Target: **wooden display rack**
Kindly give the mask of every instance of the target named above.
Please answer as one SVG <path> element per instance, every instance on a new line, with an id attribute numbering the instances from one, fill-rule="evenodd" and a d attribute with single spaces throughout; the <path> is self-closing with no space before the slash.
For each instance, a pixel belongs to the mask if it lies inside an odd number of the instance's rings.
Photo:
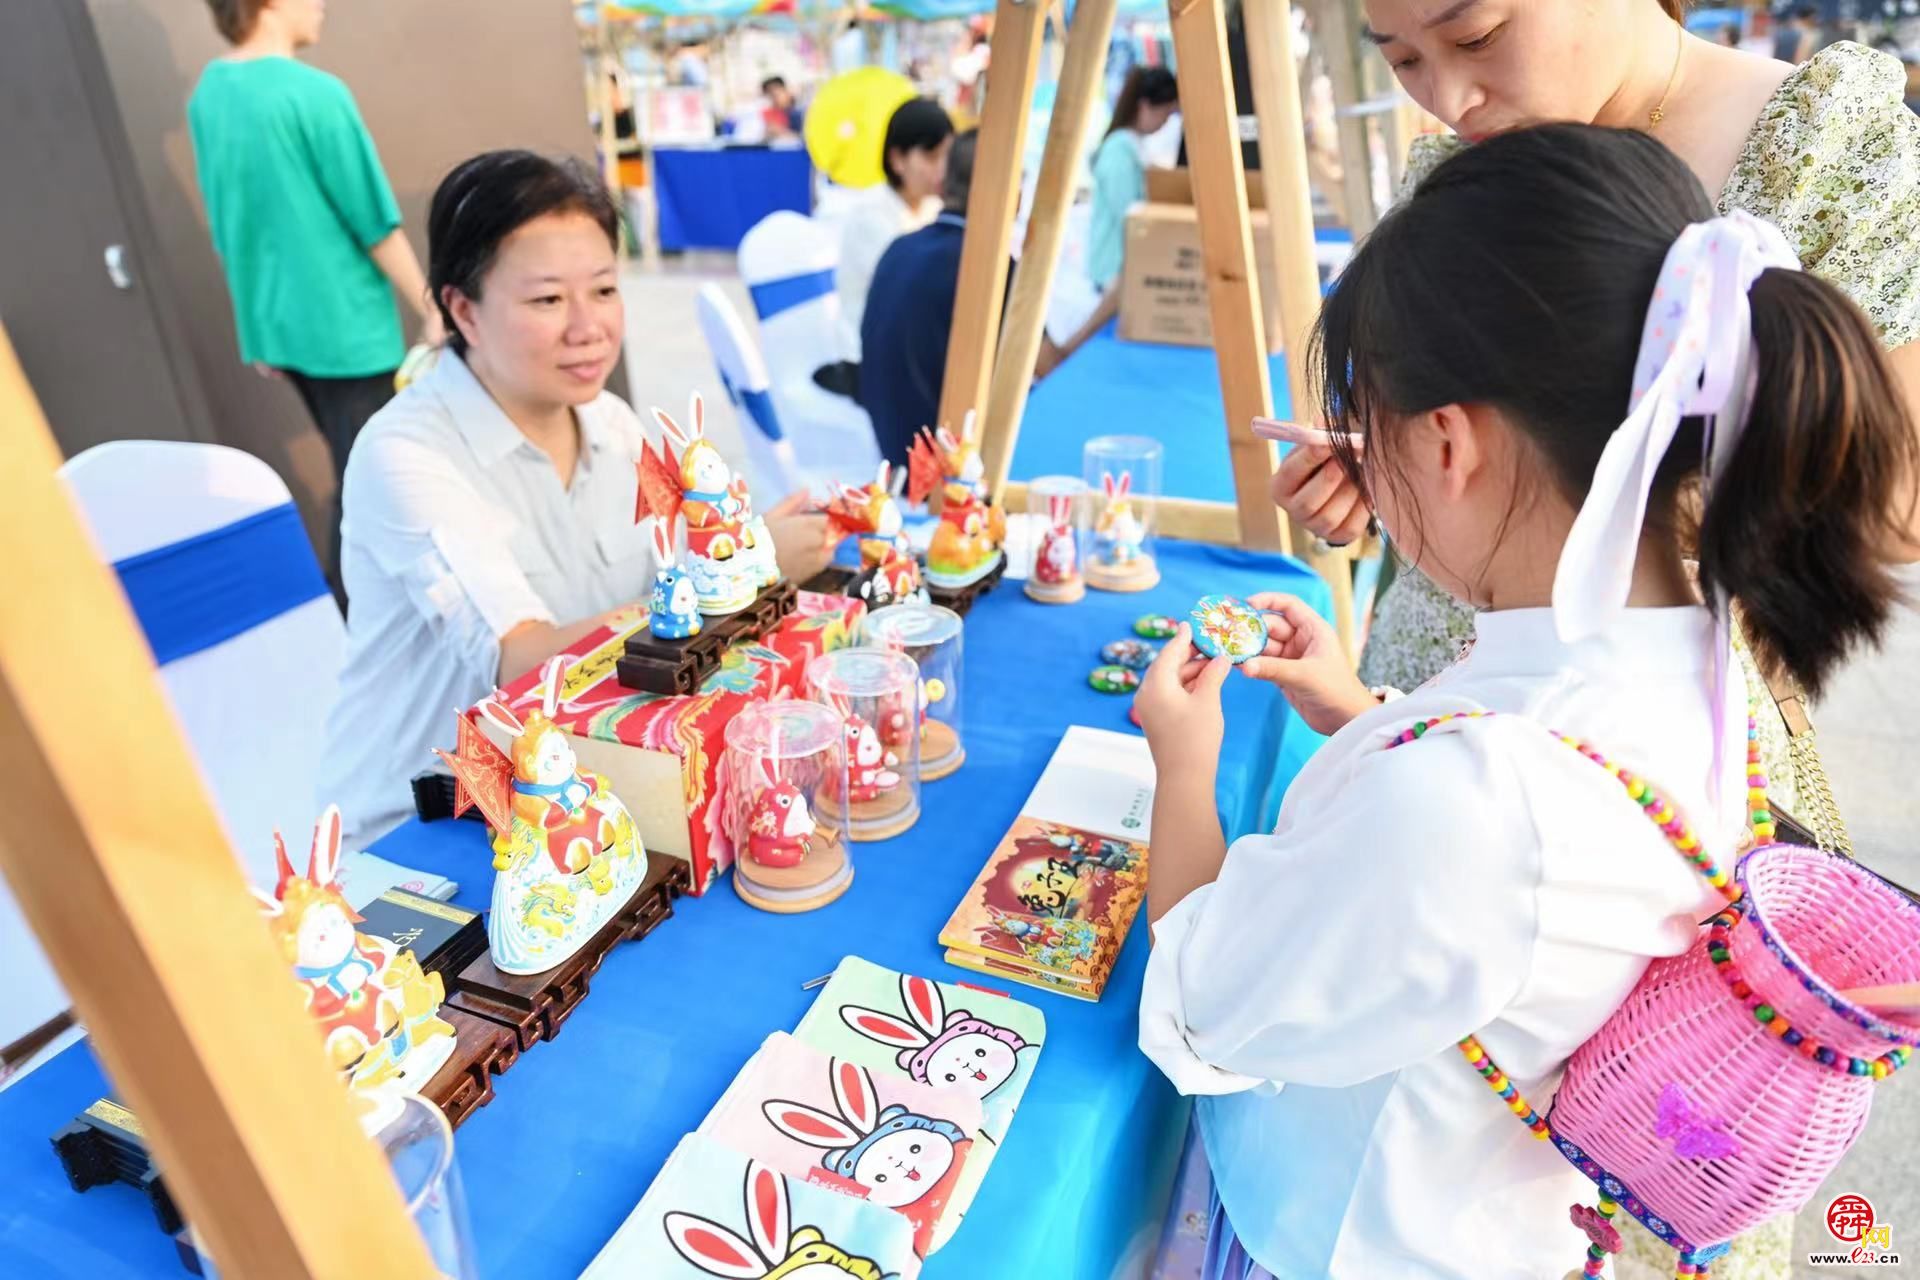
<path id="1" fill-rule="evenodd" d="M 658 638 L 644 627 L 630 635 L 625 642 L 625 653 L 616 663 L 617 679 L 622 686 L 642 692 L 667 695 L 696 693 L 708 676 L 720 669 L 725 652 L 737 642 L 759 638 L 774 629 L 796 606 L 798 590 L 792 583 L 784 580 L 761 591 L 755 601 L 737 613 L 716 618 L 703 618 L 700 634 L 681 640 Z"/>
<path id="2" fill-rule="evenodd" d="M 1025 486 L 1007 483 L 1089 126 L 1100 95 L 1117 0 L 1082 0 L 1075 8 L 1022 254 L 1010 293 L 1005 289 L 1030 103 L 1049 6 L 1032 0 L 999 0 L 994 23 L 994 83 L 984 106 L 939 420 L 958 424 L 970 410 L 981 410 L 987 489 L 1012 508 L 1024 503 Z M 1169 0 L 1183 112 L 1237 500 L 1232 504 L 1161 498 L 1156 505 L 1157 529 L 1164 535 L 1298 554 L 1329 583 L 1336 626 L 1350 654 L 1354 647 L 1351 550 L 1319 548 L 1313 536 L 1283 521 L 1269 494 L 1276 450 L 1250 432 L 1251 419 L 1274 412 L 1264 329 L 1224 18 L 1225 0 Z M 1320 300 L 1305 146 L 1287 0 L 1243 4 L 1250 76 L 1262 147 L 1263 173 L 1294 417 L 1311 417 L 1306 349 Z"/>

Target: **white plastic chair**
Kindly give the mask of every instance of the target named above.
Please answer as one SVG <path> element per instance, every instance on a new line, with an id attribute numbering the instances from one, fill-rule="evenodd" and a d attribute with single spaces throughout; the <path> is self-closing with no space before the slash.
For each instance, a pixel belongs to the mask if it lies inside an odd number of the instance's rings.
<path id="1" fill-rule="evenodd" d="M 754 226 L 739 243 L 738 266 L 754 302 L 775 405 L 803 472 L 858 484 L 871 477 L 880 457 L 869 417 L 856 403 L 817 386 L 812 377 L 815 370 L 843 359 L 839 343 L 840 305 L 833 278 L 838 259 L 838 238 L 833 231 L 799 212 L 777 211 Z"/>
<path id="2" fill-rule="evenodd" d="M 748 458 L 751 489 L 766 502 L 800 488 L 806 482 L 774 401 L 766 364 L 754 340 L 729 298 L 717 283 L 703 283 L 696 296 L 697 318 L 727 393 L 741 417 L 740 430 Z"/>

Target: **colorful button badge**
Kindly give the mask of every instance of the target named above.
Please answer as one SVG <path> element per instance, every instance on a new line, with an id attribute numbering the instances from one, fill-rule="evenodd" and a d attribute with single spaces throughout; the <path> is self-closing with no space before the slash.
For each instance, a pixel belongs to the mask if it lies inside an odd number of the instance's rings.
<path id="1" fill-rule="evenodd" d="M 1189 613 L 1195 648 L 1209 657 L 1226 656 L 1236 665 L 1260 654 L 1265 646 L 1268 634 L 1263 616 L 1244 601 L 1227 595 L 1211 594 L 1201 598 Z"/>
<path id="2" fill-rule="evenodd" d="M 1142 671 L 1149 667 L 1159 652 L 1159 646 L 1140 640 L 1125 639 L 1112 642 L 1103 647 L 1100 654 L 1103 662 Z"/>
<path id="3" fill-rule="evenodd" d="M 1162 640 L 1171 638 L 1177 630 L 1177 620 L 1167 615 L 1145 615 L 1136 620 L 1133 628 L 1136 634 L 1147 639 Z"/>
<path id="4" fill-rule="evenodd" d="M 1116 665 L 1104 665 L 1094 669 L 1089 675 L 1089 682 L 1096 691 L 1117 694 L 1134 692 L 1140 684 L 1140 675 L 1127 667 Z"/>

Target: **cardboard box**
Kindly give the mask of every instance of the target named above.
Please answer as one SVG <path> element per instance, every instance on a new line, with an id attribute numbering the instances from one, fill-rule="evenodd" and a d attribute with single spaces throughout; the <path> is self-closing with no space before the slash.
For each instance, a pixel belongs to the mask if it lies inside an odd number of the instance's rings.
<path id="1" fill-rule="evenodd" d="M 614 669 L 628 635 L 645 621 L 597 630 L 570 647 L 557 721 L 570 735 L 581 767 L 604 776 L 632 815 L 647 850 L 680 858 L 690 863 L 692 894 L 701 895 L 732 865 L 736 851 L 722 821 L 727 806 L 719 802 L 731 781 L 725 766 L 725 724 L 754 702 L 799 696 L 805 664 L 813 655 L 850 645 L 865 605 L 845 598 L 802 592 L 795 612 L 759 644 L 737 646 L 696 696 L 664 696 L 633 692 L 618 683 Z M 540 706 L 543 691 L 538 669 L 509 684 L 503 691 L 511 708 L 522 718 Z M 477 724 L 504 750 L 509 745 L 506 734 L 481 716 Z"/>
<path id="2" fill-rule="evenodd" d="M 1146 200 L 1151 203 L 1192 205 L 1194 201 L 1191 171 L 1187 167 L 1169 168 L 1149 166 L 1146 171 Z M 1261 170 L 1247 170 L 1244 175 L 1250 209 L 1261 210 L 1266 208 Z"/>
<path id="3" fill-rule="evenodd" d="M 1119 332 L 1128 341 L 1211 347 L 1214 341 L 1197 215 L 1192 205 L 1146 203 L 1137 205 L 1127 214 Z M 1269 351 L 1280 351 L 1283 331 L 1280 321 L 1272 250 L 1264 209 L 1250 212 L 1261 302 Z"/>

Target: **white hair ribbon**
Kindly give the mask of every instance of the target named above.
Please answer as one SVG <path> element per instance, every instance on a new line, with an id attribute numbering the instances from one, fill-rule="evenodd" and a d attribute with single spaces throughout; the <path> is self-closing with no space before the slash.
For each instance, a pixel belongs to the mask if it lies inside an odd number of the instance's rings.
<path id="1" fill-rule="evenodd" d="M 1650 303 L 1637 359 L 1629 416 L 1610 437 L 1559 559 L 1551 597 L 1556 631 L 1563 642 L 1576 642 L 1604 631 L 1626 606 L 1652 481 L 1684 417 L 1707 417 L 1702 483 L 1709 487 L 1744 431 L 1754 375 L 1748 290 L 1761 273 L 1770 268 L 1799 270 L 1799 259 L 1776 226 L 1739 211 L 1687 227 L 1668 252 Z M 1724 706 L 1727 601 L 1718 598 L 1714 683 L 1717 708 Z M 1716 801 L 1722 790 L 1722 730 L 1716 733 L 1716 764 L 1710 784 Z"/>

